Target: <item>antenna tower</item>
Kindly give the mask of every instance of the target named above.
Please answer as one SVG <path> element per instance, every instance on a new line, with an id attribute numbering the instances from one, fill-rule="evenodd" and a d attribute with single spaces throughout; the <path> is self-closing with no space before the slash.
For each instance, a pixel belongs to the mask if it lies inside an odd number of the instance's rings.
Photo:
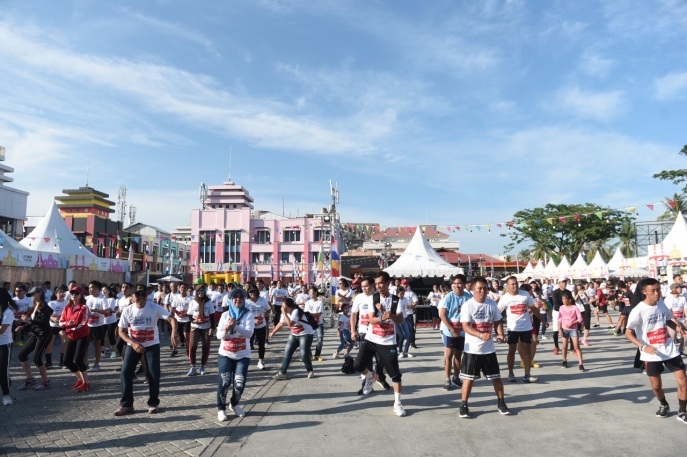
<path id="1" fill-rule="evenodd" d="M 123 223 L 125 219 L 126 215 L 126 207 L 127 209 L 126 200 L 126 193 L 127 189 L 125 186 L 121 186 L 119 189 L 117 207 L 118 221 Z"/>
<path id="2" fill-rule="evenodd" d="M 199 197 L 201 204 L 202 209 L 205 210 L 206 208 L 205 201 L 207 200 L 208 196 L 208 189 L 205 183 L 201 182 L 199 190 Z"/>
<path id="3" fill-rule="evenodd" d="M 136 210 L 137 210 L 135 206 L 131 205 L 129 208 L 129 226 L 133 226 L 136 222 Z"/>
<path id="4" fill-rule="evenodd" d="M 333 284 L 332 269 L 332 254 L 333 246 L 332 239 L 338 217 L 336 211 L 336 206 L 339 202 L 339 196 L 338 183 L 334 186 L 330 179 L 330 191 L 332 203 L 327 210 L 322 216 L 322 246 L 323 256 L 321 272 L 325 314 L 329 322 L 330 328 L 336 324 L 332 301 L 332 288 Z"/>

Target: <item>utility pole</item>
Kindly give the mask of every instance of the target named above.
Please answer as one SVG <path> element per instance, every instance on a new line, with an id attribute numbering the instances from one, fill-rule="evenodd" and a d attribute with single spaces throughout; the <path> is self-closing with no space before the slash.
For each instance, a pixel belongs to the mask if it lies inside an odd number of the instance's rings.
<path id="1" fill-rule="evenodd" d="M 324 298 L 325 315 L 329 320 L 330 327 L 335 326 L 332 298 L 332 285 L 333 281 L 332 274 L 332 238 L 337 219 L 336 206 L 339 202 L 339 197 L 338 182 L 334 188 L 330 179 L 330 191 L 333 202 L 322 216 L 322 248 L 323 256 L 321 273 Z"/>
<path id="2" fill-rule="evenodd" d="M 123 225 L 126 215 L 126 207 L 127 209 L 126 200 L 126 193 L 127 189 L 125 186 L 121 186 L 119 189 L 117 206 L 118 220 L 120 223 L 121 221 Z"/>

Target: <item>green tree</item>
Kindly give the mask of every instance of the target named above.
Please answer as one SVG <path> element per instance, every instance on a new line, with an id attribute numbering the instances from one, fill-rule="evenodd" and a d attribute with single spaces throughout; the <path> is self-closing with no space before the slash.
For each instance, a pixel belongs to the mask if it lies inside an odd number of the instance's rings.
<path id="1" fill-rule="evenodd" d="M 617 238 L 624 222 L 632 225 L 632 217 L 630 213 L 619 211 L 589 203 L 584 204 L 564 205 L 547 204 L 543 207 L 518 211 L 513 216 L 513 225 L 509 233 L 501 235 L 510 237 L 511 243 L 505 247 L 506 251 L 512 250 L 515 244 L 530 241 L 556 259 L 563 255 L 570 259 L 575 258 L 585 244 Z M 566 221 L 562 222 L 559 217 L 565 217 Z M 580 216 L 578 222 L 576 215 Z M 599 212 L 602 217 L 598 217 Z"/>
<path id="2" fill-rule="evenodd" d="M 667 197 L 665 200 L 666 204 L 668 207 L 665 212 L 661 215 L 657 217 L 657 220 L 674 220 L 677 216 L 678 212 L 682 212 L 683 214 L 687 214 L 687 199 L 685 199 L 685 195 L 675 193 L 672 198 Z M 675 209 L 670 208 L 669 201 L 674 201 Z"/>
<path id="3" fill-rule="evenodd" d="M 521 262 L 528 262 L 532 260 L 531 252 L 526 249 L 522 249 L 524 250 L 519 251 L 517 257 L 518 261 Z"/>
<path id="4" fill-rule="evenodd" d="M 679 169 L 673 170 L 662 171 L 659 173 L 653 175 L 653 177 L 662 180 L 670 181 L 674 184 L 678 185 L 683 183 L 687 183 L 687 174 L 687 169 Z M 687 156 L 687 145 L 684 145 L 679 154 Z M 687 194 L 687 184 L 686 184 L 682 191 L 683 194 Z"/>
<path id="5" fill-rule="evenodd" d="M 619 241 L 612 246 L 611 250 L 614 252 L 619 247 L 622 253 L 626 258 L 635 257 L 637 253 L 636 236 L 636 229 L 632 221 L 623 221 L 617 235 Z"/>
<path id="6" fill-rule="evenodd" d="M 530 252 L 532 261 L 540 261 L 544 262 L 547 256 L 549 256 L 549 252 L 547 251 L 547 247 L 544 243 L 535 242 L 530 248 Z"/>
<path id="7" fill-rule="evenodd" d="M 612 245 L 608 243 L 611 240 L 596 240 L 598 241 L 591 242 L 587 244 L 588 249 L 586 257 L 587 257 L 588 263 L 592 261 L 596 255 L 597 252 L 599 252 L 603 260 L 607 262 L 609 261 L 613 254 Z"/>

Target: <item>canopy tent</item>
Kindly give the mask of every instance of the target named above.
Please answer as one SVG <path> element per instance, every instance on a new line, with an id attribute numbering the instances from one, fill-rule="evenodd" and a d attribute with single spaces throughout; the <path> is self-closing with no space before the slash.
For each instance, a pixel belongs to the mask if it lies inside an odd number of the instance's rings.
<path id="1" fill-rule="evenodd" d="M 53 201 L 50 208 L 47 213 L 30 234 L 20 242 L 25 248 L 34 251 L 42 251 L 48 253 L 53 253 L 80 256 L 90 259 L 94 259 L 97 257 L 82 245 L 67 226 L 62 217 L 55 201 Z"/>
<path id="2" fill-rule="evenodd" d="M 616 251 L 612 257 L 607 264 L 609 271 L 614 271 L 620 269 L 624 261 L 626 260 L 619 247 L 616 250 Z"/>
<path id="3" fill-rule="evenodd" d="M 531 273 L 534 271 L 534 267 L 533 267 L 531 262 L 528 261 L 526 268 L 521 272 L 524 273 Z"/>
<path id="4" fill-rule="evenodd" d="M 0 230 L 0 266 L 34 266 L 37 259 L 36 253 L 30 251 L 5 233 L 4 231 Z"/>
<path id="5" fill-rule="evenodd" d="M 545 267 L 542 261 L 538 261 L 533 271 L 536 273 L 543 274 L 545 270 Z"/>
<path id="6" fill-rule="evenodd" d="M 668 234 L 662 242 L 648 247 L 648 255 L 647 266 L 653 277 L 656 277 L 658 266 L 678 265 L 682 266 L 686 263 L 684 258 L 687 257 L 687 222 L 680 211 L 674 224 Z M 641 261 L 632 262 L 637 265 L 642 265 Z"/>
<path id="7" fill-rule="evenodd" d="M 556 266 L 553 260 L 553 259 L 550 258 L 544 270 L 544 273 L 550 278 L 548 279 L 553 279 L 556 275 Z"/>
<path id="8" fill-rule="evenodd" d="M 452 265 L 439 256 L 426 239 L 420 227 L 418 226 L 411 240 L 402 255 L 398 258 L 394 264 L 383 270 L 393 277 L 445 277 L 457 274 L 464 274 L 463 269 Z"/>
<path id="9" fill-rule="evenodd" d="M 563 255 L 560 262 L 556 268 L 556 272 L 560 278 L 562 276 L 565 277 L 570 277 L 571 275 L 571 266 L 565 255 Z"/>
<path id="10" fill-rule="evenodd" d="M 528 273 L 523 272 L 518 274 L 512 275 L 519 281 L 524 281 L 530 278 L 530 280 L 542 280 L 547 278 L 543 275 L 535 272 Z"/>
<path id="11" fill-rule="evenodd" d="M 609 274 L 609 270 L 606 263 L 601 256 L 600 252 L 597 251 L 592 261 L 588 266 L 588 270 L 591 277 L 598 278 L 605 277 L 603 278 L 608 278 Z"/>
<path id="12" fill-rule="evenodd" d="M 588 266 L 581 252 L 575 261 L 570 268 L 574 279 L 578 279 L 587 278 L 588 274 L 587 270 Z"/>
<path id="13" fill-rule="evenodd" d="M 157 282 L 183 282 L 182 280 L 173 276 L 169 275 L 158 279 Z"/>

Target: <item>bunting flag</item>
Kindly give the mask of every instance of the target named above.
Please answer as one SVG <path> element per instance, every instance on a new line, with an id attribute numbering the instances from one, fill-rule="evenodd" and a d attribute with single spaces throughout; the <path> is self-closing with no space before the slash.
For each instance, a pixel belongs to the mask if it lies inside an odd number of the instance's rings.
<path id="1" fill-rule="evenodd" d="M 566 218 L 567 217 L 563 216 L 558 218 L 559 220 L 560 221 L 565 224 L 566 220 Z"/>
<path id="2" fill-rule="evenodd" d="M 674 200 L 670 200 L 665 203 L 672 209 L 675 209 L 676 207 L 676 202 Z"/>

